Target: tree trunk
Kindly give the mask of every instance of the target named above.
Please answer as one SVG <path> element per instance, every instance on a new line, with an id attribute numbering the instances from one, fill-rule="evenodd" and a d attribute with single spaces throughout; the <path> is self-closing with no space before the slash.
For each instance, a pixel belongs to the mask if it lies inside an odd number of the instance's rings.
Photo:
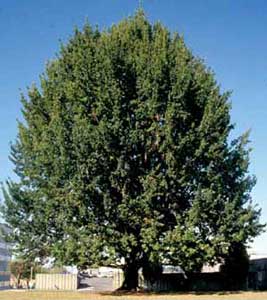
<path id="1" fill-rule="evenodd" d="M 17 288 L 20 288 L 20 286 L 21 274 L 18 274 L 17 281 Z"/>
<path id="2" fill-rule="evenodd" d="M 126 265 L 123 270 L 124 272 L 124 280 L 122 286 L 118 289 L 121 290 L 132 291 L 136 291 L 138 287 L 138 270 L 139 268 L 136 263 L 135 265 L 134 263 L 132 264 Z"/>

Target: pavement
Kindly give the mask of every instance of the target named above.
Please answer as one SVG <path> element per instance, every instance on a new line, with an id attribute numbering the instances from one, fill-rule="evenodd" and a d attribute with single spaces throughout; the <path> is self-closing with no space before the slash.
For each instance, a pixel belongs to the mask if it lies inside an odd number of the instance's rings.
<path id="1" fill-rule="evenodd" d="M 93 278 L 83 276 L 80 280 L 80 284 L 79 291 L 90 291 L 95 292 L 112 291 L 114 290 L 113 285 L 113 278 L 105 278 L 91 277 Z"/>

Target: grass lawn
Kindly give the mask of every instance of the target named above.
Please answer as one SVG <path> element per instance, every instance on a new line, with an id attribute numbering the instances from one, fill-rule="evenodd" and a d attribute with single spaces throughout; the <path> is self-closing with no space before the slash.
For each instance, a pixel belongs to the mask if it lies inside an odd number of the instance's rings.
<path id="1" fill-rule="evenodd" d="M 128 294 L 130 295 L 123 294 L 119 295 L 103 294 L 96 294 L 85 292 L 59 292 L 23 291 L 0 291 L 0 300 L 67 300 L 107 300 L 171 300 L 211 300 L 215 299 L 222 300 L 230 299 L 237 300 L 267 300 L 267 292 L 255 292 L 217 293 L 189 294 L 165 294 L 160 295 L 152 294 Z"/>

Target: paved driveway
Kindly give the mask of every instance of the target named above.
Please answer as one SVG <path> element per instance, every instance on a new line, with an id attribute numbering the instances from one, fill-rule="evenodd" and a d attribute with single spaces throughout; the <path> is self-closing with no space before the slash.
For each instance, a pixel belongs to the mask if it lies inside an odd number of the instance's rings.
<path id="1" fill-rule="evenodd" d="M 82 277 L 80 281 L 80 289 L 78 290 L 83 290 L 96 292 L 105 291 L 110 291 L 114 290 L 113 285 L 113 278 L 99 278 L 95 277 L 91 278 L 87 277 Z"/>

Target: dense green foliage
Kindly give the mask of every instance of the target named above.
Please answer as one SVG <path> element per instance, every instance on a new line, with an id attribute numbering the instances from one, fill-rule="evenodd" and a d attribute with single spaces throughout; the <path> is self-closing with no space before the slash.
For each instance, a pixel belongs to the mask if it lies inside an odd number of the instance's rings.
<path id="1" fill-rule="evenodd" d="M 134 17 L 124 20 L 107 31 L 94 30 L 87 24 L 82 31 L 77 30 L 67 45 L 63 45 L 57 58 L 48 64 L 46 71 L 41 78 L 41 88 L 34 86 L 28 90 L 28 97 L 22 97 L 24 122 L 19 123 L 19 137 L 12 147 L 12 158 L 20 182 L 9 182 L 5 195 L 5 203 L 2 209 L 6 222 L 15 229 L 13 238 L 17 245 L 17 251 L 32 258 L 51 256 L 63 264 L 74 264 L 82 268 L 95 263 L 115 264 L 123 258 L 126 277 L 125 289 L 136 286 L 136 280 L 129 278 L 140 266 L 149 271 L 164 262 L 179 265 L 188 273 L 200 269 L 204 263 L 214 263 L 226 256 L 233 242 L 246 243 L 260 232 L 262 227 L 259 223 L 259 212 L 251 203 L 250 192 L 256 180 L 248 174 L 248 161 L 247 134 L 229 142 L 229 134 L 233 127 L 230 121 L 229 93 L 222 93 L 211 72 L 200 59 L 194 57 L 178 34 L 172 34 L 159 23 L 151 25 L 140 10 Z"/>

